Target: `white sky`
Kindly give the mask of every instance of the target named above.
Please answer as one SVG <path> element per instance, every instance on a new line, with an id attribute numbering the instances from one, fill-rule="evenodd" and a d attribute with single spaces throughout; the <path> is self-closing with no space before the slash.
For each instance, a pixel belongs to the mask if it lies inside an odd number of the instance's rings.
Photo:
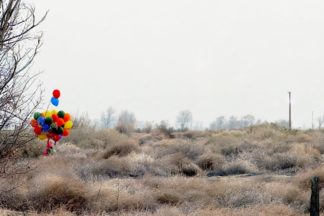
<path id="1" fill-rule="evenodd" d="M 33 68 L 34 72 L 44 71 L 41 78 L 46 88 L 49 101 L 52 89 L 58 88 L 62 91 L 61 108 L 71 112 L 88 112 L 91 118 L 97 118 L 109 105 L 119 110 L 127 109 L 134 112 L 138 120 L 168 120 L 173 123 L 178 112 L 184 108 L 192 111 L 194 120 L 204 122 L 206 126 L 219 115 L 234 115 L 239 116 L 250 113 L 259 118 L 270 121 L 286 118 L 288 114 L 288 90 L 293 91 L 293 123 L 295 127 L 311 125 L 311 114 L 313 110 L 316 116 L 324 113 L 324 12 L 324 1 L 318 0 L 221 0 L 165 0 L 161 1 L 151 0 L 31 0 L 40 14 L 49 9 L 49 15 L 39 29 L 44 31 L 44 44 Z"/>

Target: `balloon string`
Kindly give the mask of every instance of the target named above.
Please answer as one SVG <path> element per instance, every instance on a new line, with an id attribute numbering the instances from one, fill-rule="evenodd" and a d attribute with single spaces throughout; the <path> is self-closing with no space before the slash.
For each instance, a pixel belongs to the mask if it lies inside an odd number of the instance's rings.
<path id="1" fill-rule="evenodd" d="M 49 109 L 51 102 L 50 100 L 49 102 L 46 109 L 45 114 L 46 117 L 47 113 L 48 111 L 49 113 Z"/>

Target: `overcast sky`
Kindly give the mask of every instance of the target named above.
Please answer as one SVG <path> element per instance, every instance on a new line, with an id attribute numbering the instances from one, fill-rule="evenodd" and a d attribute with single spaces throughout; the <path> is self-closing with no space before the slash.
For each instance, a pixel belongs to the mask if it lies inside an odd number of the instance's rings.
<path id="1" fill-rule="evenodd" d="M 44 44 L 33 67 L 33 71 L 43 71 L 41 78 L 47 91 L 49 101 L 52 89 L 58 88 L 62 91 L 61 108 L 74 113 L 88 112 L 91 118 L 98 118 L 107 107 L 112 106 L 118 110 L 126 109 L 134 112 L 138 120 L 168 120 L 173 123 L 179 110 L 191 109 L 195 121 L 202 121 L 206 126 L 219 115 L 236 116 L 252 114 L 259 118 L 270 121 L 287 118 L 288 114 L 288 90 L 293 92 L 293 127 L 311 126 L 311 114 L 313 110 L 316 116 L 324 113 L 324 1 L 318 0 L 225 0 L 162 0 L 94 0 L 90 1 L 78 0 L 31 0 L 39 13 L 49 10 L 49 15 L 39 29 L 44 31 Z"/>

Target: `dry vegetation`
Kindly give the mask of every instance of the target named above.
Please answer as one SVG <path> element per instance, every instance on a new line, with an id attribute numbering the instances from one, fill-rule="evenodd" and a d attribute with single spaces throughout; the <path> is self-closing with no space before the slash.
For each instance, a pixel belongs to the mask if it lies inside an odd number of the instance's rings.
<path id="1" fill-rule="evenodd" d="M 28 162 L 33 169 L 19 179 L 1 179 L 0 187 L 4 192 L 9 184 L 20 185 L 15 189 L 0 194 L 1 215 L 33 215 L 37 214 L 54 215 L 142 215 L 146 216 L 183 215 L 197 216 L 206 215 L 307 215 L 310 192 L 309 180 L 314 174 L 319 175 L 324 184 L 324 170 L 322 153 L 324 153 L 324 133 L 320 131 L 293 131 L 289 132 L 274 125 L 263 125 L 235 131 L 173 133 L 171 137 L 162 131 L 153 130 L 149 133 L 134 133 L 127 136 L 110 129 L 98 130 L 91 128 L 79 128 L 74 130 L 67 142 L 58 144 L 56 154 L 48 157 L 41 157 L 40 143 L 34 143 L 26 147 L 22 154 L 21 164 Z M 324 192 L 321 198 L 324 213 Z"/>

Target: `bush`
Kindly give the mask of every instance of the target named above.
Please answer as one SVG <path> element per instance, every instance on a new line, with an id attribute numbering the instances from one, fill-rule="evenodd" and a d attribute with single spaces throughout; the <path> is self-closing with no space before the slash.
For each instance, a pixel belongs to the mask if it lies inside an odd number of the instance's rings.
<path id="1" fill-rule="evenodd" d="M 172 191 L 168 192 L 160 192 L 155 195 L 156 197 L 157 202 L 162 203 L 160 204 L 177 205 L 180 201 L 179 195 L 175 193 Z"/>
<path id="2" fill-rule="evenodd" d="M 178 174 L 182 174 L 188 176 L 194 176 L 200 173 L 201 173 L 201 169 L 195 164 L 187 158 L 181 153 L 175 153 L 166 156 L 156 162 L 160 167 L 162 169 L 163 169 L 165 174 L 173 175 Z"/>
<path id="3" fill-rule="evenodd" d="M 206 150 L 204 146 L 200 144 L 197 144 L 191 141 L 186 141 L 178 139 L 172 142 L 164 147 L 158 154 L 158 157 L 163 157 L 163 156 L 177 153 L 181 153 L 182 154 L 188 158 L 192 160 L 196 160 L 198 157 L 206 152 Z"/>
<path id="4" fill-rule="evenodd" d="M 88 200 L 87 193 L 87 188 L 85 184 L 74 178 L 70 176 L 62 176 L 46 174 L 37 176 L 34 180 L 34 187 L 28 196 L 30 208 L 40 211 L 50 211 L 54 209 L 59 208 L 64 205 L 67 210 L 80 212 L 86 209 Z"/>
<path id="5" fill-rule="evenodd" d="M 212 171 L 206 174 L 210 177 L 215 176 L 224 176 L 235 175 L 248 174 L 252 174 L 256 172 L 256 170 L 253 166 L 253 165 L 246 162 L 242 162 L 236 161 L 238 162 L 234 162 L 227 164 L 225 164 L 223 168 Z"/>
<path id="6" fill-rule="evenodd" d="M 115 144 L 114 145 L 107 148 L 102 155 L 103 160 L 104 159 L 107 159 L 114 155 L 117 156 L 122 157 L 127 155 L 132 152 L 136 152 L 140 149 L 139 148 L 133 141 L 129 140 L 127 141 Z"/>
<path id="7" fill-rule="evenodd" d="M 296 156 L 288 153 L 278 153 L 270 156 L 268 155 L 259 155 L 257 160 L 257 164 L 260 168 L 264 168 L 268 170 L 275 171 L 287 169 L 294 168 L 298 166 L 298 162 Z"/>
<path id="8" fill-rule="evenodd" d="M 27 144 L 22 150 L 22 156 L 28 158 L 37 158 L 42 155 L 44 148 L 45 150 L 45 145 L 37 141 L 28 143 Z"/>
<path id="9" fill-rule="evenodd" d="M 218 154 L 207 153 L 200 156 L 199 157 L 196 161 L 196 163 L 201 169 L 206 170 L 213 170 L 221 168 L 225 161 L 224 157 L 222 155 Z"/>

